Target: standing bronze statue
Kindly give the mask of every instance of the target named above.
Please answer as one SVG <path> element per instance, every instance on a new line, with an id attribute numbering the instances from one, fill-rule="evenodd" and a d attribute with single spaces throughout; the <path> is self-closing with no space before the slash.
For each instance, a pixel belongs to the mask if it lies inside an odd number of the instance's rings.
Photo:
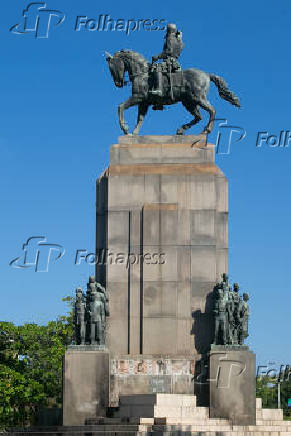
<path id="1" fill-rule="evenodd" d="M 214 286 L 214 306 L 213 310 L 215 323 L 214 341 L 212 342 L 216 345 L 243 345 L 244 341 L 248 336 L 249 307 L 248 302 L 250 296 L 246 293 L 243 294 L 243 298 L 240 297 L 239 292 L 239 284 L 235 282 L 232 289 L 229 284 L 228 279 L 228 275 L 224 273 L 222 276 L 222 281 Z"/>
<path id="2" fill-rule="evenodd" d="M 249 295 L 246 293 L 243 294 L 243 298 L 244 299 L 240 300 L 238 311 L 239 319 L 239 325 L 238 342 L 241 346 L 244 342 L 244 341 L 248 336 L 248 330 L 249 310 L 249 303 L 248 305 Z"/>
<path id="3" fill-rule="evenodd" d="M 194 117 L 190 122 L 182 125 L 176 132 L 179 136 L 202 119 L 200 107 L 209 113 L 209 121 L 202 133 L 206 134 L 211 132 L 213 128 L 216 112 L 214 108 L 207 99 L 207 95 L 211 81 L 215 84 L 221 97 L 235 106 L 240 107 L 240 102 L 237 96 L 228 89 L 228 85 L 222 77 L 193 68 L 182 71 L 177 60 L 183 48 L 182 33 L 178 31 L 175 24 L 168 24 L 164 47 L 161 54 L 153 57 L 153 62 L 149 63 L 141 54 L 130 50 L 120 50 L 112 56 L 108 51 L 105 56 L 116 87 L 123 87 L 125 83 L 125 75 L 127 71 L 132 87 L 132 96 L 118 107 L 119 120 L 120 126 L 125 135 L 129 133 L 129 128 L 124 119 L 124 110 L 134 106 L 138 106 L 138 114 L 137 123 L 132 133 L 138 135 L 149 107 L 153 105 L 153 109 L 162 109 L 166 105 L 170 105 L 180 102 Z M 161 59 L 161 63 L 154 63 Z"/>
<path id="4" fill-rule="evenodd" d="M 90 298 L 90 304 L 88 310 L 88 320 L 90 327 L 90 341 L 91 345 L 105 345 L 105 307 L 104 302 L 99 292 L 93 291 Z"/>
<path id="5" fill-rule="evenodd" d="M 77 288 L 74 313 L 75 341 L 77 345 L 96 345 L 105 346 L 106 318 L 110 315 L 109 310 L 109 295 L 105 288 L 101 284 L 96 281 L 94 276 L 90 276 L 87 285 L 86 297 L 85 297 L 81 288 Z"/>
<path id="6" fill-rule="evenodd" d="M 75 305 L 74 312 L 74 317 L 75 337 L 76 343 L 79 345 L 84 345 L 85 343 L 86 331 L 86 322 L 85 318 L 86 312 L 86 305 L 84 295 L 82 289 L 83 288 L 77 288 L 76 291 Z"/>
<path id="7" fill-rule="evenodd" d="M 227 298 L 222 287 L 218 287 L 216 291 L 215 301 L 214 305 L 215 323 L 215 334 L 214 343 L 217 344 L 221 343 L 226 345 L 228 337 L 228 312 L 227 308 L 228 302 Z"/>
<path id="8" fill-rule="evenodd" d="M 236 345 L 238 344 L 239 336 L 239 330 L 240 326 L 239 317 L 239 308 L 240 300 L 239 289 L 239 285 L 238 283 L 234 283 L 233 287 L 232 296 L 232 311 L 233 315 L 232 328 L 232 344 Z"/>

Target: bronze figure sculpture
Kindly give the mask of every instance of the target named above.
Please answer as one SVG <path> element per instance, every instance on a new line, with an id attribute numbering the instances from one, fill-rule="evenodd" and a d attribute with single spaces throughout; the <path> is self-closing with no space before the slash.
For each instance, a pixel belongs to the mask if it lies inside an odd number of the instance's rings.
<path id="1" fill-rule="evenodd" d="M 228 282 L 228 274 L 222 274 L 222 281 L 214 286 L 214 306 L 213 311 L 215 323 L 214 341 L 212 342 L 216 345 L 243 345 L 245 340 L 248 336 L 249 307 L 248 302 L 250 296 L 246 293 L 243 294 L 243 298 L 240 297 L 239 292 L 239 284 L 235 282 L 232 289 Z"/>
<path id="2" fill-rule="evenodd" d="M 118 107 L 119 120 L 120 126 L 124 134 L 129 134 L 129 128 L 124 119 L 124 110 L 134 106 L 138 106 L 138 112 L 137 123 L 133 131 L 133 135 L 138 135 L 149 107 L 161 110 L 166 105 L 170 105 L 180 102 L 195 117 L 188 123 L 184 124 L 177 130 L 176 134 L 181 135 L 190 128 L 201 120 L 200 107 L 209 113 L 209 121 L 202 133 L 207 134 L 211 132 L 213 128 L 216 112 L 214 108 L 207 99 L 207 95 L 211 82 L 215 83 L 221 98 L 240 108 L 240 102 L 237 96 L 229 89 L 227 84 L 222 77 L 194 68 L 182 70 L 177 60 L 183 47 L 182 36 L 174 24 L 169 24 L 162 54 L 153 57 L 151 64 L 140 54 L 130 50 L 121 50 L 112 55 L 106 52 L 106 59 L 116 87 L 121 87 L 125 86 L 125 74 L 127 73 L 132 86 L 132 96 Z M 161 63 L 156 63 L 159 59 L 163 59 Z"/>
<path id="3" fill-rule="evenodd" d="M 81 345 L 85 345 L 86 327 L 86 319 L 85 321 L 86 308 L 85 299 L 83 293 L 82 288 L 77 288 L 76 291 L 75 305 L 74 314 L 74 320 L 75 334 L 76 342 Z"/>
<path id="4" fill-rule="evenodd" d="M 105 288 L 101 284 L 96 281 L 94 276 L 90 276 L 87 285 L 86 297 L 85 297 L 81 288 L 77 288 L 75 301 L 74 312 L 75 341 L 76 345 L 92 345 L 105 346 L 106 318 L 110 315 L 109 308 L 109 295 Z"/>
<path id="5" fill-rule="evenodd" d="M 154 89 L 150 90 L 151 95 L 157 95 L 162 96 L 163 94 L 162 85 L 163 73 L 168 72 L 170 73 L 169 77 L 171 78 L 171 73 L 177 71 L 181 71 L 181 67 L 177 60 L 179 57 L 184 46 L 182 39 L 182 32 L 178 31 L 175 24 L 169 24 L 167 27 L 167 32 L 165 37 L 165 41 L 162 53 L 156 56 L 152 56 L 152 67 L 151 71 L 153 74 L 153 82 Z M 159 60 L 161 59 L 164 61 L 161 63 L 154 63 Z M 172 92 L 172 86 L 171 89 Z"/>

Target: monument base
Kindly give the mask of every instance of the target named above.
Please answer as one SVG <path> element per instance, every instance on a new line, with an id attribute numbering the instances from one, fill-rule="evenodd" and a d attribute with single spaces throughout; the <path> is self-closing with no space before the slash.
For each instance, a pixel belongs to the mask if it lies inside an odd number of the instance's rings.
<path id="1" fill-rule="evenodd" d="M 123 395 L 153 394 L 157 393 L 172 394 L 194 394 L 194 381 L 193 381 L 195 366 L 195 359 L 190 357 L 180 356 L 171 357 L 164 355 L 120 355 L 111 357 L 110 388 L 110 396 L 109 407 L 119 407 L 119 397 Z"/>
<path id="2" fill-rule="evenodd" d="M 212 346 L 210 353 L 210 378 L 209 382 L 210 386 L 210 418 L 222 418 L 230 420 L 235 425 L 255 425 L 256 421 L 256 399 L 255 354 L 250 351 L 246 346 Z"/>
<path id="3" fill-rule="evenodd" d="M 256 425 L 234 425 L 231 420 L 215 418 L 209 418 L 209 407 L 197 407 L 195 396 L 188 395 L 160 394 L 153 395 L 133 395 L 120 397 L 120 410 L 114 418 L 99 417 L 88 419 L 86 425 L 80 426 L 46 427 L 39 427 L 20 429 L 15 429 L 11 432 L 4 433 L 8 436 L 49 436 L 123 436 L 138 436 L 142 435 L 163 436 L 212 436 L 222 435 L 233 436 L 243 435 L 252 436 L 289 436 L 291 432 L 291 422 L 283 420 L 283 411 L 279 409 L 262 409 L 261 399 L 257 399 L 257 418 Z"/>
<path id="4" fill-rule="evenodd" d="M 65 353 L 63 365 L 63 426 L 71 426 L 84 425 L 87 419 L 102 415 L 105 417 L 109 399 L 109 371 L 110 362 L 108 350 L 90 349 L 90 347 L 80 347 L 70 347 Z"/>

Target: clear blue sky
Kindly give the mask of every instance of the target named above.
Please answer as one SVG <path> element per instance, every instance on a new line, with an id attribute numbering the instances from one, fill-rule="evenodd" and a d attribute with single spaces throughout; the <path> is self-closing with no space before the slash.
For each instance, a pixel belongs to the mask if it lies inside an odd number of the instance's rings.
<path id="1" fill-rule="evenodd" d="M 66 19 L 60 26 L 52 28 L 48 39 L 35 39 L 31 34 L 17 35 L 8 31 L 11 26 L 20 22 L 22 11 L 28 4 L 22 0 L 9 0 L 1 5 L 0 143 L 1 147 L 1 259 L 0 263 L 1 289 L 0 319 L 21 323 L 30 321 L 45 322 L 64 312 L 65 307 L 60 298 L 72 293 L 76 286 L 85 285 L 88 275 L 94 271 L 86 265 L 74 266 L 74 254 L 77 247 L 94 251 L 95 223 L 95 180 L 108 164 L 109 148 L 120 134 L 116 113 L 117 104 L 128 97 L 130 88 L 118 89 L 114 87 L 103 56 L 105 50 L 114 52 L 122 48 L 131 48 L 144 54 L 148 59 L 161 50 L 164 33 L 160 31 L 118 32 L 74 32 L 76 16 L 96 17 L 100 14 L 108 14 L 115 19 L 164 19 L 168 22 L 176 22 L 183 32 L 185 48 L 180 60 L 184 68 L 194 66 L 223 76 L 240 97 L 244 108 L 240 111 L 219 98 L 213 84 L 209 97 L 217 109 L 217 116 L 245 129 L 248 136 L 240 143 L 234 144 L 229 155 L 217 157 L 217 163 L 229 179 L 229 241 L 230 277 L 251 294 L 251 312 L 250 343 L 260 362 L 275 361 L 283 364 L 291 361 L 290 332 L 290 288 L 291 278 L 290 255 L 291 238 L 290 165 L 291 148 L 256 147 L 257 131 L 265 131 L 278 135 L 281 130 L 290 130 L 290 32 L 291 6 L 289 0 L 271 1 L 183 1 L 104 1 L 48 0 L 47 7 L 65 12 Z M 21 255 L 21 247 L 28 237 L 45 235 L 49 242 L 64 245 L 66 256 L 52 265 L 48 273 L 36 273 L 30 269 L 12 269 L 8 264 L 14 258 Z M 159 113 L 150 111 L 142 130 L 143 134 L 173 134 L 178 125 L 190 118 L 182 107 L 176 106 Z M 132 121 L 135 109 L 126 116 Z M 191 133 L 200 131 L 198 126 Z"/>

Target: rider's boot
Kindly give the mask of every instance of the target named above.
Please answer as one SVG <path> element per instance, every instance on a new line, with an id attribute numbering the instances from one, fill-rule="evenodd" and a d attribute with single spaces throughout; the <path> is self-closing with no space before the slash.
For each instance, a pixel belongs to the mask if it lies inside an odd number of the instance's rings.
<path id="1" fill-rule="evenodd" d="M 149 92 L 153 95 L 163 96 L 162 95 L 162 72 L 155 72 L 155 89 L 154 89 Z"/>

